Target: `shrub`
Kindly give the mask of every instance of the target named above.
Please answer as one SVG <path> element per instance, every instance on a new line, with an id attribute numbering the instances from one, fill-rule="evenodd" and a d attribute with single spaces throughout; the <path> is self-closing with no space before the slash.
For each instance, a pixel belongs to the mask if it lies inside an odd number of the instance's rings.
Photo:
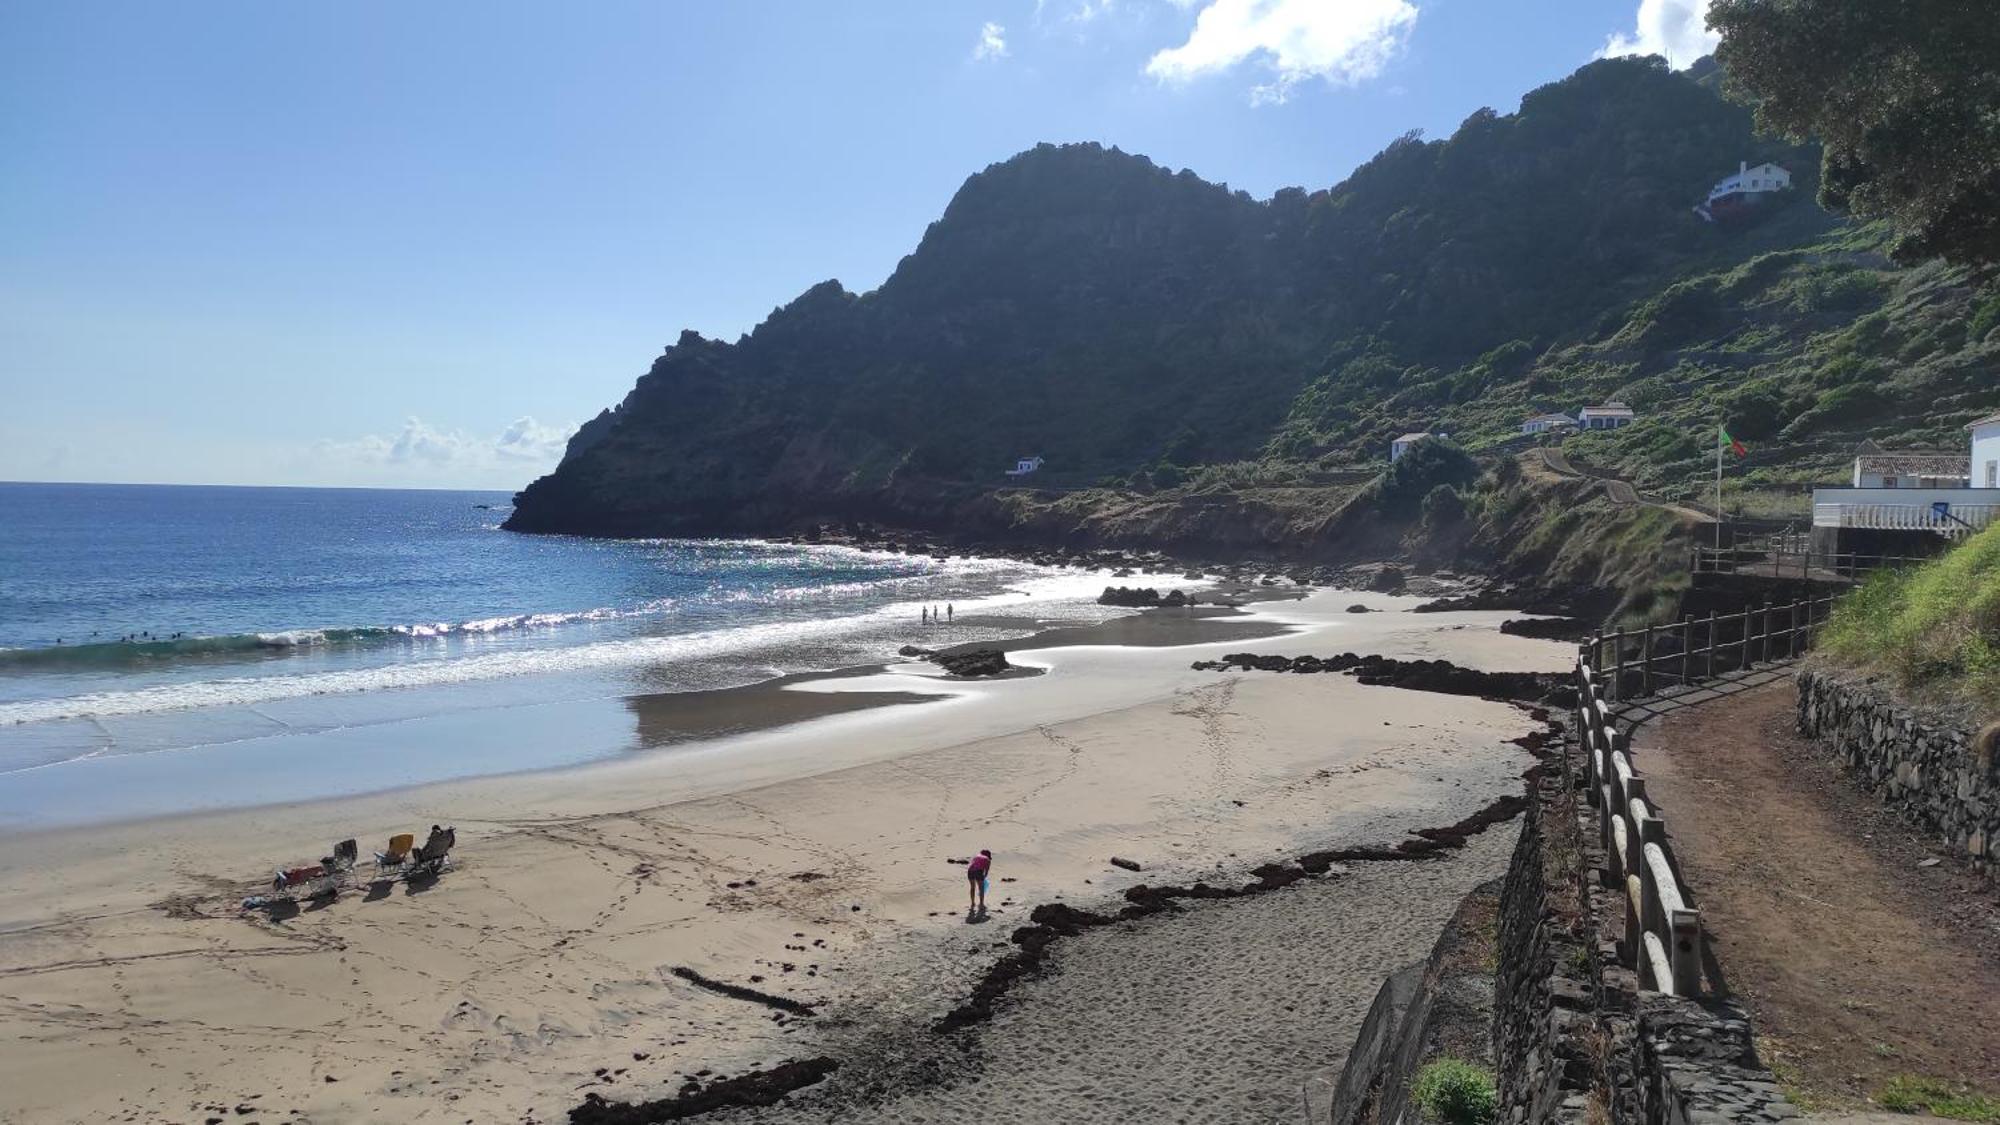
<path id="1" fill-rule="evenodd" d="M 1461 1059 L 1444 1057 L 1427 1064 L 1418 1072 L 1411 1089 L 1413 1098 L 1429 1120 L 1450 1125 L 1484 1125 L 1494 1119 L 1497 1106 L 1497 1096 L 1492 1074 L 1485 1069 Z"/>
<path id="2" fill-rule="evenodd" d="M 1421 518 L 1427 528 L 1438 529 L 1453 526 L 1463 521 L 1467 513 L 1465 498 L 1457 488 L 1449 484 L 1439 484 L 1426 494 L 1421 506 Z"/>
<path id="3" fill-rule="evenodd" d="M 1423 499 L 1439 485 L 1461 486 L 1470 484 L 1478 475 L 1477 466 L 1470 455 L 1448 438 L 1432 437 L 1414 444 L 1391 465 L 1380 481 L 1378 493 L 1384 511 L 1393 514 L 1411 515 L 1416 513 Z"/>
<path id="4" fill-rule="evenodd" d="M 1984 339 L 1996 327 L 2000 327 L 2000 292 L 1996 292 L 1977 307 L 1970 319 L 1968 331 L 1969 338 L 1976 342 Z"/>

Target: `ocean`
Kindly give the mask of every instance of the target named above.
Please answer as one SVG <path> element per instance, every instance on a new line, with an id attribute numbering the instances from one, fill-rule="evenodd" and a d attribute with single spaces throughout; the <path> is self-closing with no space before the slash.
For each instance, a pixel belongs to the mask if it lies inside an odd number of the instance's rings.
<path id="1" fill-rule="evenodd" d="M 1093 604 L 1103 576 L 990 559 L 938 560 L 831 546 L 712 540 L 598 540 L 501 532 L 510 495 L 486 492 L 0 483 L 0 828 L 36 827 L 349 794 L 448 779 L 569 765 L 642 750 L 626 700 L 636 696 L 744 685 L 792 673 L 887 661 L 903 643 L 943 644 L 1020 635 L 1044 625 L 1087 623 L 1115 614 Z M 952 604 L 958 615 L 952 626 L 922 627 L 921 606 Z"/>

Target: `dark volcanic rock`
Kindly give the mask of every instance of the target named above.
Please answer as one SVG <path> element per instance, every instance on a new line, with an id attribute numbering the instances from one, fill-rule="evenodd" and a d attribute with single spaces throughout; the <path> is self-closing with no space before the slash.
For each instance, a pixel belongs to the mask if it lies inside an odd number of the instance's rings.
<path id="1" fill-rule="evenodd" d="M 1001 651 L 996 649 L 981 649 L 959 654 L 939 654 L 931 658 L 951 675 L 969 678 L 1004 674 L 1014 668 Z"/>
<path id="2" fill-rule="evenodd" d="M 1368 606 L 1356 603 L 1350 605 L 1346 608 L 1345 612 L 1352 614 L 1363 614 L 1373 612 Z"/>
<path id="3" fill-rule="evenodd" d="M 1294 658 L 1246 653 L 1227 654 L 1219 661 L 1196 661 L 1191 666 L 1197 670 L 1229 670 L 1303 673 L 1348 672 L 1364 684 L 1547 704 L 1566 707 L 1575 705 L 1574 689 L 1566 676 L 1557 673 L 1489 672 L 1463 668 L 1443 660 L 1401 660 L 1377 655 L 1359 656 L 1351 652 L 1323 658 L 1307 655 Z"/>
<path id="4" fill-rule="evenodd" d="M 839 1068 L 839 1063 L 830 1057 L 786 1061 L 768 1070 L 755 1071 L 732 1078 L 719 1079 L 704 1086 L 693 1082 L 676 1096 L 640 1103 L 610 1102 L 593 1092 L 569 1112 L 570 1125 L 649 1125 L 656 1122 L 683 1120 L 725 1108 L 771 1106 L 793 1091 L 819 1081 Z"/>
<path id="5" fill-rule="evenodd" d="M 1503 622 L 1499 627 L 1500 633 L 1532 638 L 1562 641 L 1582 641 L 1587 639 L 1596 631 L 1589 622 L 1581 619 L 1568 617 L 1551 617 L 1553 618 L 1511 619 Z"/>

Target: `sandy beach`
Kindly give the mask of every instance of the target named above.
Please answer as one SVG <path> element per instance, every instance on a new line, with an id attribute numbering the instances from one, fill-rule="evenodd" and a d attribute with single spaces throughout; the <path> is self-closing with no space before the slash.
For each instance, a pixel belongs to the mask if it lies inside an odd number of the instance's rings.
<path id="1" fill-rule="evenodd" d="M 1011 659 L 1045 674 L 982 684 L 947 682 L 929 664 L 760 686 L 725 701 L 640 697 L 627 702 L 662 748 L 587 767 L 442 784 L 364 797 L 0 838 L 0 1120 L 557 1121 L 590 1090 L 621 1100 L 664 1096 L 697 1071 L 738 1072 L 902 1025 L 918 1030 L 957 1003 L 1035 903 L 1103 901 L 1138 883 L 1237 873 L 1305 849 L 1449 822 L 1517 786 L 1528 755 L 1507 741 L 1537 727 L 1512 704 L 1362 685 L 1346 677 L 1190 671 L 1188 662 L 1234 651 L 1439 657 L 1487 670 L 1561 670 L 1573 656 L 1566 646 L 1498 634 L 1502 613 L 1408 614 L 1416 600 L 1329 590 L 1222 620 L 1121 621 L 1118 645 L 1070 634 L 1015 648 Z M 1312 940 L 1314 916 L 1325 913 L 1323 990 L 1329 1052 L 1382 973 L 1424 948 L 1463 890 L 1491 874 L 1497 830 L 1449 862 L 1376 866 L 1258 900 L 1202 908 L 1217 919 L 1180 963 L 1137 957 L 1154 974 L 1198 972 L 1248 926 Z M 438 821 L 458 826 L 459 867 L 430 885 L 383 884 L 277 921 L 236 907 L 272 867 L 315 857 L 347 835 L 369 847 Z M 1129 957 L 1110 931 L 1078 941 L 1074 970 L 1031 984 L 981 1035 L 1048 1038 L 1035 1019 L 1098 1035 L 1077 1013 Z M 990 920 L 968 926 L 962 870 L 946 862 L 984 846 L 997 854 Z M 817 1005 L 821 1016 L 795 1017 L 687 985 L 675 967 Z M 1269 1006 L 1268 992 L 1219 992 L 1206 1037 Z M 970 1112 L 941 1086 L 934 1102 L 884 1110 L 882 1120 L 957 1118 Z M 1303 1056 L 1248 1046 L 1273 1059 L 1250 1083 L 1262 1090 Z M 745 706 L 790 725 L 733 734 Z M 1133 1051 L 1171 1058 L 1156 1017 Z M 1109 1101 L 1102 1120 L 1166 1104 Z M 1290 912 L 1280 927 L 1244 921 L 1260 910 Z M 1269 1098 L 1244 1093 L 1233 1104 L 1263 1114 Z M 1143 863 L 1141 874 L 1108 866 L 1113 854 Z M 1133 926 L 1160 930 L 1189 920 L 1160 917 Z M 828 708 L 797 700 L 828 692 L 841 698 Z M 1344 614 L 1357 601 L 1385 612 Z"/>

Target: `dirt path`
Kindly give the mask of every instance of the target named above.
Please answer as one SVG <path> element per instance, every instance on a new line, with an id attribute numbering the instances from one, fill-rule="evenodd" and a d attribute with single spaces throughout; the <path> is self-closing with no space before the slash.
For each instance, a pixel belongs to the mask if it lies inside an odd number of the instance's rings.
<path id="1" fill-rule="evenodd" d="M 1551 472 L 1564 477 L 1596 479 L 1605 494 L 1614 504 L 1621 506 L 1646 506 L 1667 510 L 1686 520 L 1699 523 L 1712 523 L 1715 519 L 1707 513 L 1694 508 L 1666 501 L 1653 500 L 1644 496 L 1629 482 L 1621 479 L 1588 474 L 1574 467 L 1561 450 L 1549 447 L 1540 447 L 1538 451 L 1545 467 Z"/>
<path id="2" fill-rule="evenodd" d="M 2000 1087 L 2000 888 L 1947 859 L 1928 868 L 1926 843 L 1794 731 L 1796 688 L 1784 680 L 1653 720 L 1635 734 L 1635 758 L 1664 816 L 1729 986 L 1749 1007 L 1769 1063 L 1812 1104 L 1838 1106 L 1873 1097 L 1896 1074 L 1969 1082 L 1991 1094 Z"/>

